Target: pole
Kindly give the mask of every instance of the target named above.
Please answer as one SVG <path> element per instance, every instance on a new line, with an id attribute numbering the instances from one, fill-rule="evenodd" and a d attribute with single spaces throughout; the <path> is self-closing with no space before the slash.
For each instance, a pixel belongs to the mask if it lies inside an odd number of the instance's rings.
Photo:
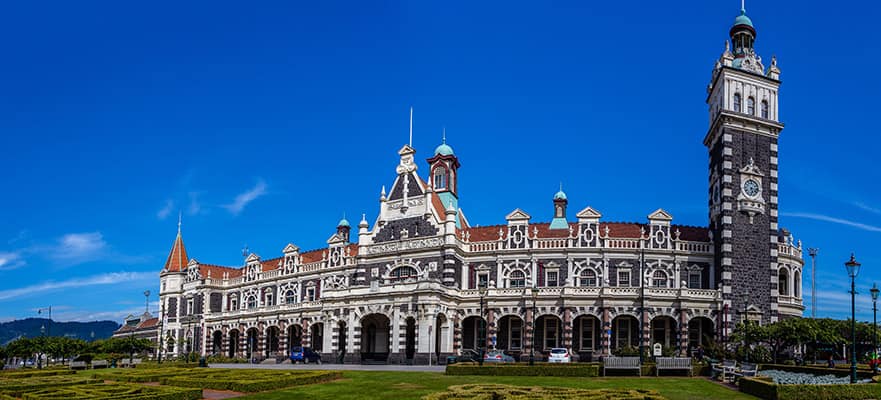
<path id="1" fill-rule="evenodd" d="M 530 352 L 529 365 L 532 366 L 534 365 L 534 358 L 535 338 L 535 334 L 536 328 L 535 324 L 536 304 L 536 297 L 534 292 L 532 298 L 533 302 L 532 307 L 532 313 L 531 320 L 532 330 Z"/>
<path id="2" fill-rule="evenodd" d="M 639 277 L 640 287 L 640 302 L 639 325 L 639 351 L 640 365 L 644 364 L 644 356 L 643 352 L 644 348 L 644 341 L 645 297 L 645 289 L 644 268 L 644 254 L 645 242 L 641 233 L 640 250 L 640 273 Z"/>
<path id="3" fill-rule="evenodd" d="M 856 347 L 855 317 L 855 277 L 851 276 L 852 283 L 851 287 L 852 307 L 852 317 L 851 321 L 852 339 L 852 346 L 851 369 L 851 383 L 857 383 L 857 363 L 856 356 L 857 358 Z"/>
<path id="4" fill-rule="evenodd" d="M 484 350 L 486 343 L 485 344 L 486 339 L 484 329 L 485 329 L 484 324 L 484 313 L 483 309 L 484 305 L 484 296 L 481 292 L 480 301 L 480 331 L 479 336 L 484 340 L 484 345 L 479 347 L 479 358 L 478 362 L 481 367 L 483 365 L 484 357 Z M 478 346 L 480 340 L 478 338 Z"/>
<path id="5" fill-rule="evenodd" d="M 872 350 L 874 359 L 877 359 L 876 352 L 877 354 L 877 306 L 876 299 L 873 299 L 873 339 L 872 337 L 873 343 L 873 348 Z"/>
<path id="6" fill-rule="evenodd" d="M 808 248 L 809 255 L 812 259 L 811 276 L 811 319 L 816 318 L 817 299 L 816 292 L 816 259 L 818 252 L 818 248 Z"/>
<path id="7" fill-rule="evenodd" d="M 160 311 L 159 322 L 160 323 L 159 340 L 157 344 L 157 356 L 158 360 L 157 364 L 161 365 L 162 361 L 162 351 L 164 346 L 163 337 L 163 333 L 164 329 L 163 325 L 164 315 L 164 303 L 162 303 Z"/>

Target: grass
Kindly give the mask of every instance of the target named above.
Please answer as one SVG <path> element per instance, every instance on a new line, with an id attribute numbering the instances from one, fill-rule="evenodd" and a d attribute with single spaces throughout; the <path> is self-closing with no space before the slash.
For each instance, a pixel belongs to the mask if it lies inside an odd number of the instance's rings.
<path id="1" fill-rule="evenodd" d="M 450 386 L 474 383 L 491 383 L 524 386 L 552 386 L 591 389 L 640 389 L 655 390 L 669 400 L 738 399 L 756 399 L 755 397 L 741 393 L 702 378 L 667 377 L 657 378 L 618 377 L 600 378 L 482 376 L 448 376 L 441 373 L 431 372 L 343 371 L 343 379 L 322 384 L 310 385 L 251 395 L 239 399 L 286 399 L 293 398 L 354 400 L 359 399 L 419 399 L 425 395 L 446 390 Z"/>

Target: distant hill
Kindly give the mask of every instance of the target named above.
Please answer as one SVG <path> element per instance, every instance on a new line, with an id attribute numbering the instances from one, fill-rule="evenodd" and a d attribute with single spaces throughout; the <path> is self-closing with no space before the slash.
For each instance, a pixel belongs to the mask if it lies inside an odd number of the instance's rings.
<path id="1" fill-rule="evenodd" d="M 51 336 L 65 336 L 82 339 L 89 341 L 93 340 L 92 333 L 94 331 L 94 339 L 103 339 L 108 338 L 121 326 L 118 322 L 110 321 L 78 322 L 64 322 L 52 321 L 51 326 Z M 21 336 L 30 337 L 36 337 L 41 335 L 41 326 L 49 326 L 49 320 L 42 318 L 26 318 L 28 319 L 10 321 L 0 323 L 0 345 L 4 345 L 8 342 Z"/>

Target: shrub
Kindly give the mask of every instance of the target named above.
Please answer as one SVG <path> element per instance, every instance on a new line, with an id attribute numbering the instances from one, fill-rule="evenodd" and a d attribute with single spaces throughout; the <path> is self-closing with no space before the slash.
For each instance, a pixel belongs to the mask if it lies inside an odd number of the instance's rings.
<path id="1" fill-rule="evenodd" d="M 284 388 L 308 384 L 321 383 L 341 378 L 341 372 L 337 371 L 284 371 L 228 370 L 221 370 L 217 372 L 209 372 L 205 370 L 200 370 L 206 372 L 201 374 L 195 374 L 179 377 L 160 378 L 160 383 L 164 385 L 244 392 L 257 392 Z"/>
<path id="2" fill-rule="evenodd" d="M 741 391 L 766 400 L 841 400 L 876 399 L 881 398 L 881 385 L 873 384 L 810 385 L 780 385 L 776 384 L 768 378 L 758 377 L 756 378 L 744 378 L 740 380 L 739 385 Z"/>
<path id="3" fill-rule="evenodd" d="M 74 371 L 67 369 L 44 369 L 42 370 L 33 370 L 11 371 L 0 372 L 0 379 L 17 379 L 33 377 L 67 375 L 76 373 Z"/>
<path id="4" fill-rule="evenodd" d="M 123 400 L 194 400 L 202 398 L 202 390 L 172 387 L 161 387 L 125 384 L 100 384 L 102 385 L 72 386 L 39 390 L 26 393 L 22 396 L 22 400 L 50 399 L 48 400 L 64 400 L 106 399 Z"/>
<path id="5" fill-rule="evenodd" d="M 494 384 L 470 384 L 449 387 L 448 391 L 430 394 L 423 397 L 423 400 L 452 400 L 465 399 L 498 400 L 506 399 L 529 400 L 555 399 L 564 400 L 586 399 L 591 400 L 664 400 L 664 398 L 654 391 L 639 389 L 581 389 L 558 387 L 524 387 Z"/>
<path id="6" fill-rule="evenodd" d="M 447 365 L 446 370 L 446 375 L 480 375 L 503 376 L 564 376 L 595 377 L 599 375 L 599 365 L 592 363 L 579 363 L 563 364 L 537 363 L 533 366 L 518 364 L 496 364 L 480 366 L 476 364 L 457 364 Z"/>
<path id="7" fill-rule="evenodd" d="M 792 372 L 798 372 L 818 375 L 833 374 L 837 376 L 847 376 L 851 373 L 849 369 L 832 369 L 823 367 L 805 366 L 795 366 L 776 364 L 761 364 L 759 367 L 760 370 L 778 370 Z M 868 370 L 858 370 L 857 375 L 859 379 L 866 379 L 872 377 L 872 372 Z"/>
<path id="8" fill-rule="evenodd" d="M 88 385 L 102 383 L 101 379 L 94 379 L 73 375 L 62 375 L 58 376 L 53 376 L 35 377 L 19 379 L 10 379 L 0 380 L 0 392 L 11 396 L 20 397 L 23 393 L 32 391 L 37 389 L 79 385 Z"/>
<path id="9" fill-rule="evenodd" d="M 139 383 L 148 382 L 158 382 L 163 378 L 187 376 L 185 375 L 195 374 L 197 370 L 189 368 L 153 368 L 151 369 L 118 369 L 109 374 L 105 373 L 91 373 L 92 377 L 124 382 L 135 382 Z"/>
<path id="10" fill-rule="evenodd" d="M 233 358 L 221 355 L 213 355 L 207 357 L 207 362 L 210 363 L 246 363 L 249 361 L 244 358 Z"/>

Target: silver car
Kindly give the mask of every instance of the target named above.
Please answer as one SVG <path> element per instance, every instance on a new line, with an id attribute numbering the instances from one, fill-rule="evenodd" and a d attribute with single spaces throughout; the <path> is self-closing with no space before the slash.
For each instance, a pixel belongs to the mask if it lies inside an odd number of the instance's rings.
<path id="1" fill-rule="evenodd" d="M 492 350 L 485 353 L 484 358 L 484 362 L 516 362 L 512 356 L 505 354 L 500 350 Z"/>
<path id="2" fill-rule="evenodd" d="M 549 353 L 548 360 L 549 363 L 569 363 L 571 360 L 568 350 L 565 348 L 552 348 Z"/>

